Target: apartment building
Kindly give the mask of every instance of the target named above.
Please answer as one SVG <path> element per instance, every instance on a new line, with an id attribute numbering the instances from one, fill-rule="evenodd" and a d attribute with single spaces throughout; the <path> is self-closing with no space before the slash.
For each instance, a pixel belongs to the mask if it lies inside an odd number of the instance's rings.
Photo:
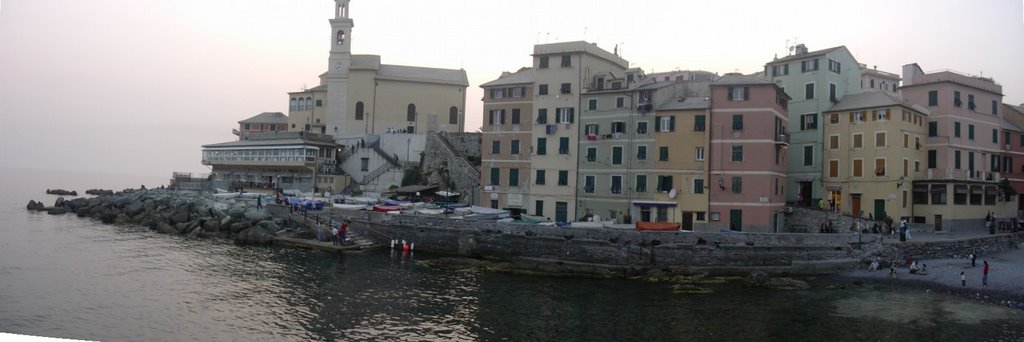
<path id="1" fill-rule="evenodd" d="M 523 68 L 513 73 L 504 72 L 499 78 L 481 85 L 484 91 L 483 105 L 484 119 L 482 130 L 481 171 L 482 183 L 479 205 L 510 210 L 515 213 L 528 211 L 530 200 L 529 186 L 531 179 L 531 161 L 534 120 L 532 116 L 533 110 L 533 68 Z"/>

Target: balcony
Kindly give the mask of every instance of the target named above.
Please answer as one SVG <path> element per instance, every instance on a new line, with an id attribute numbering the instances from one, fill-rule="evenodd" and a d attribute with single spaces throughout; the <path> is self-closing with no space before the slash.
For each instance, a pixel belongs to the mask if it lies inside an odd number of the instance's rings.
<path id="1" fill-rule="evenodd" d="M 973 170 L 951 169 L 940 170 L 938 169 L 928 169 L 926 175 L 926 180 L 956 180 L 973 181 L 998 182 L 1002 180 L 1002 175 L 998 172 L 990 172 L 977 170 Z"/>
<path id="2" fill-rule="evenodd" d="M 787 133 L 781 133 L 775 135 L 775 139 L 774 140 L 776 145 L 789 145 L 790 141 L 790 135 Z"/>

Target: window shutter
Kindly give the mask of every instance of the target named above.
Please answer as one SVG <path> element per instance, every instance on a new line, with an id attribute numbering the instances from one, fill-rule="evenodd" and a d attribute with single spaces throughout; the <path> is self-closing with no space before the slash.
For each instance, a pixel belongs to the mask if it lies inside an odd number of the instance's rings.
<path id="1" fill-rule="evenodd" d="M 733 87 L 728 87 L 727 98 L 727 100 L 732 100 L 733 98 Z"/>
<path id="2" fill-rule="evenodd" d="M 740 100 L 749 100 L 750 98 L 750 92 L 749 87 L 743 87 L 743 98 Z"/>
<path id="3" fill-rule="evenodd" d="M 806 116 L 802 115 L 800 117 L 800 128 L 801 130 L 805 129 L 806 125 Z"/>
<path id="4" fill-rule="evenodd" d="M 494 123 L 494 110 L 490 110 L 489 112 L 488 123 L 489 125 L 493 125 Z"/>
<path id="5" fill-rule="evenodd" d="M 807 64 L 806 66 L 807 61 L 801 61 L 801 70 L 802 72 L 806 72 L 807 70 Z"/>
<path id="6" fill-rule="evenodd" d="M 574 108 L 570 108 L 569 111 L 569 123 L 574 123 Z"/>
<path id="7" fill-rule="evenodd" d="M 505 124 L 505 119 L 504 110 L 502 110 L 500 111 L 501 115 L 499 117 L 499 124 Z"/>
<path id="8" fill-rule="evenodd" d="M 674 132 L 675 130 L 675 116 L 673 115 L 674 116 L 669 116 L 670 120 L 669 121 L 669 130 L 670 132 Z"/>
<path id="9" fill-rule="evenodd" d="M 555 123 L 557 124 L 561 123 L 561 109 L 557 109 L 556 107 L 555 116 Z"/>
<path id="10" fill-rule="evenodd" d="M 849 122 L 854 122 L 854 114 L 855 113 L 851 112 L 849 114 Z"/>
<path id="11" fill-rule="evenodd" d="M 595 136 L 596 135 L 600 135 L 599 126 L 599 124 L 595 124 L 594 127 Z"/>
<path id="12" fill-rule="evenodd" d="M 659 116 L 655 116 L 655 132 L 660 132 L 661 130 L 661 117 Z"/>

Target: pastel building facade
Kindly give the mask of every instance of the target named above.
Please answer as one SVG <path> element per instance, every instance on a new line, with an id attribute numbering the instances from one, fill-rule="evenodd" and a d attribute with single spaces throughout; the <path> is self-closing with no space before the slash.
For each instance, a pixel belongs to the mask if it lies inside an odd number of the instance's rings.
<path id="1" fill-rule="evenodd" d="M 925 147 L 927 153 L 924 178 L 914 181 L 914 222 L 931 225 L 936 231 L 960 227 L 980 225 L 987 213 L 994 211 L 1000 216 L 1016 215 L 1015 206 L 999 200 L 999 183 L 1001 179 L 1003 145 L 1000 139 L 1000 132 L 1003 126 L 1002 111 L 1002 87 L 990 78 L 971 76 L 951 71 L 925 72 L 915 63 L 903 66 L 903 85 L 900 89 L 905 100 L 929 110 L 928 137 Z"/>
<path id="2" fill-rule="evenodd" d="M 714 227 L 749 232 L 780 232 L 785 225 L 784 208 L 786 203 L 787 151 L 789 145 L 787 132 L 788 118 L 787 106 L 791 100 L 782 89 L 773 82 L 756 77 L 728 73 L 711 85 L 710 152 L 708 156 L 710 165 L 709 224 Z"/>
<path id="3" fill-rule="evenodd" d="M 505 72 L 497 79 L 480 85 L 484 89 L 483 105 L 484 119 L 482 131 L 481 167 L 482 185 L 478 205 L 496 208 L 501 208 L 516 212 L 528 212 L 531 198 L 529 191 L 532 173 L 531 160 L 534 122 L 533 113 L 533 68 L 523 68 L 514 73 Z"/>
<path id="4" fill-rule="evenodd" d="M 1017 192 L 1017 196 L 1013 196 L 1010 200 L 1016 201 L 1016 209 L 1019 213 L 1024 210 L 1024 175 L 1024 127 L 1024 107 L 1020 106 L 1015 106 L 1003 103 L 1002 105 L 1003 113 L 1003 166 L 1001 174 L 1002 178 L 1007 179 L 1011 187 Z"/>
<path id="5" fill-rule="evenodd" d="M 654 119 L 655 144 L 654 155 L 654 171 L 650 178 L 656 191 L 653 201 L 635 203 L 639 210 L 641 221 L 668 222 L 679 222 L 682 230 L 703 231 L 717 230 L 710 224 L 708 215 L 710 176 L 709 171 L 711 147 L 708 134 L 711 115 L 710 86 L 705 82 L 703 91 L 705 95 L 697 94 L 674 96 L 665 96 L 658 104 Z"/>
<path id="6" fill-rule="evenodd" d="M 240 128 L 232 131 L 235 135 L 239 136 L 239 140 L 247 140 L 249 135 L 255 133 L 263 133 L 284 132 L 288 131 L 288 117 L 282 113 L 278 112 L 265 112 L 238 122 Z"/>
<path id="7" fill-rule="evenodd" d="M 787 200 L 795 203 L 799 197 L 804 201 L 796 205 L 810 206 L 824 196 L 825 189 L 822 182 L 824 168 L 822 147 L 824 143 L 823 131 L 820 127 L 825 112 L 846 95 L 861 92 L 862 69 L 852 54 L 844 45 L 816 51 L 810 51 L 802 44 L 795 47 L 794 54 L 768 62 L 765 67 L 765 76 L 784 90 L 791 98 L 788 107 L 788 130 L 791 144 L 788 161 L 789 176 L 787 180 Z"/>
<path id="8" fill-rule="evenodd" d="M 903 217 L 911 218 L 914 214 L 911 194 L 913 181 L 924 178 L 926 173 L 922 164 L 927 157 L 923 145 L 927 138 L 928 110 L 904 101 L 890 91 L 868 91 L 863 93 L 847 95 L 827 112 L 823 128 L 826 137 L 825 154 L 826 169 L 825 176 L 826 200 L 828 209 L 856 217 L 879 219 L 890 217 L 896 222 Z"/>

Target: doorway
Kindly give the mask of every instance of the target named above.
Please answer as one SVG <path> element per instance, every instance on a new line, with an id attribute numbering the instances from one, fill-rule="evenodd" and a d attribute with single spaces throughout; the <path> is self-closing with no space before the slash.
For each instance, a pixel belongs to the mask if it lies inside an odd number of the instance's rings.
<path id="1" fill-rule="evenodd" d="M 694 216 L 693 212 L 685 212 L 685 210 L 682 214 L 682 227 L 681 225 L 682 230 L 691 231 L 693 230 L 693 220 Z"/>
<path id="2" fill-rule="evenodd" d="M 857 218 L 861 217 L 861 194 L 851 194 L 851 205 L 852 207 L 851 212 L 851 216 Z"/>
<path id="3" fill-rule="evenodd" d="M 742 231 L 742 210 L 738 209 L 730 209 L 730 229 L 734 231 Z"/>
<path id="4" fill-rule="evenodd" d="M 812 182 L 805 181 L 803 182 L 799 182 L 799 187 L 797 206 L 809 206 L 812 201 Z"/>
<path id="5" fill-rule="evenodd" d="M 882 220 L 886 217 L 885 204 L 886 200 L 882 199 L 874 199 L 874 220 Z"/>
<path id="6" fill-rule="evenodd" d="M 934 215 L 934 230 L 937 231 L 941 231 L 942 229 L 942 215 Z"/>

